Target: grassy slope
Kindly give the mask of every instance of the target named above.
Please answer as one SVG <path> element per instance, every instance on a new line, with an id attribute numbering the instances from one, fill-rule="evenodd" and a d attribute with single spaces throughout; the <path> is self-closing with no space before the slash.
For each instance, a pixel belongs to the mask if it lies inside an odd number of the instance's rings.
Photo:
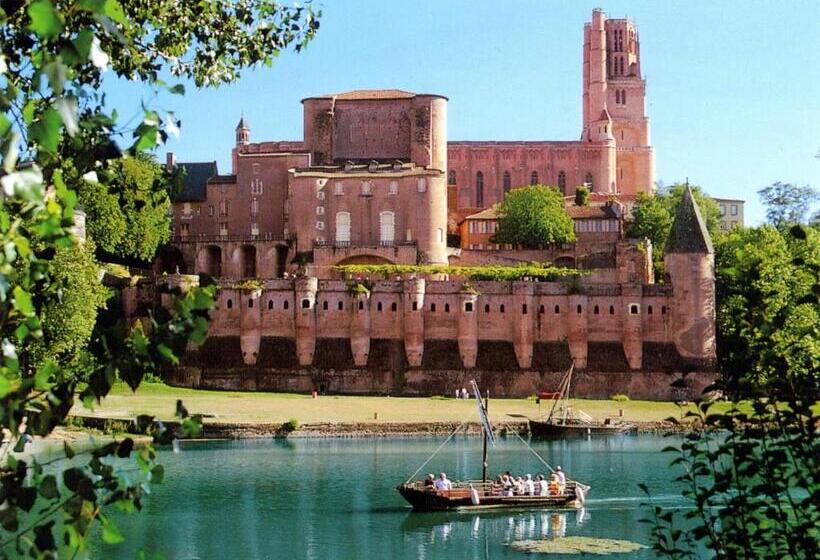
<path id="1" fill-rule="evenodd" d="M 302 423 L 335 422 L 345 423 L 360 422 L 424 422 L 468 420 L 478 421 L 474 401 L 460 401 L 438 397 L 421 398 L 335 396 L 324 396 L 314 399 L 307 395 L 254 392 L 230 392 L 195 390 L 170 387 L 160 384 L 143 384 L 135 394 L 125 385 L 119 383 L 107 398 L 91 412 L 79 405 L 75 406 L 73 413 L 115 417 L 132 417 L 138 414 L 149 414 L 165 419 L 172 418 L 176 400 L 181 399 L 190 413 L 214 414 L 214 421 L 242 423 L 279 423 L 295 417 Z M 593 400 L 573 399 L 573 405 L 596 418 L 618 415 L 618 409 L 624 409 L 624 419 L 635 421 L 659 421 L 671 416 L 680 416 L 680 408 L 671 402 Z M 520 414 L 533 417 L 538 416 L 539 406 L 531 399 L 491 399 L 489 409 L 493 421 L 511 419 L 506 414 Z M 550 402 L 541 404 L 542 413 L 547 413 Z M 380 417 L 374 421 L 375 411 Z"/>

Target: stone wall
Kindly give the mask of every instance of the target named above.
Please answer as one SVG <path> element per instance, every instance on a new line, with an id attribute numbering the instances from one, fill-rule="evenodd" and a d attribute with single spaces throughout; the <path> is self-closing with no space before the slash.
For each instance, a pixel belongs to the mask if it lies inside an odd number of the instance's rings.
<path id="1" fill-rule="evenodd" d="M 419 369 L 408 367 L 403 342 L 392 340 L 373 341 L 370 361 L 366 367 L 356 367 L 347 339 L 318 339 L 313 367 L 298 367 L 294 342 L 288 339 L 267 338 L 262 340 L 260 358 L 255 366 L 246 366 L 239 357 L 240 341 L 235 337 L 210 337 L 202 348 L 185 356 L 181 366 L 167 373 L 169 382 L 174 385 L 203 389 L 337 393 L 342 394 L 384 394 L 410 396 L 448 395 L 474 378 L 495 397 L 522 397 L 556 389 L 571 361 L 568 344 L 560 343 L 535 345 L 531 369 L 525 370 L 509 369 L 509 362 L 516 359 L 512 343 L 497 341 L 481 342 L 478 346 L 476 369 L 468 370 L 460 367 L 457 343 L 450 341 L 433 341 Z M 643 353 L 648 358 L 642 371 L 629 371 L 624 353 L 618 344 L 592 343 L 587 370 L 575 372 L 571 395 L 582 398 L 609 398 L 614 394 L 625 394 L 634 399 L 665 400 L 696 400 L 703 388 L 713 381 L 714 375 L 681 358 L 670 345 L 644 344 Z"/>

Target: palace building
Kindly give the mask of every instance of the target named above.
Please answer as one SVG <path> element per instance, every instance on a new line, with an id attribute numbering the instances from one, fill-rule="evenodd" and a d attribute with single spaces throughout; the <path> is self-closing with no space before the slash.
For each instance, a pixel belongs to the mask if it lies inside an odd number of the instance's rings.
<path id="1" fill-rule="evenodd" d="M 215 278 L 220 287 L 207 342 L 189 353 L 169 376 L 174 383 L 198 387 L 417 394 L 447 391 L 451 383 L 461 386 L 465 375 L 480 378 L 499 395 L 529 394 L 574 363 L 579 370 L 576 395 L 607 396 L 619 392 L 646 398 L 674 398 L 666 379 L 691 372 L 687 399 L 709 382 L 714 353 L 714 281 L 711 242 L 691 193 L 685 197 L 666 248 L 667 282 L 655 285 L 650 243 L 624 237 L 623 221 L 637 193 L 652 191 L 655 160 L 650 142 L 637 29 L 629 19 L 608 19 L 597 9 L 584 27 L 581 135 L 576 141 L 510 142 L 447 141 L 448 99 L 442 95 L 390 90 L 362 90 L 303 98 L 303 140 L 252 142 L 250 125 L 243 116 L 237 126 L 230 173 L 221 173 L 215 162 L 179 162 L 168 153 L 167 166 L 185 168 L 184 187 L 173 206 L 173 239 L 156 263 L 157 284 L 194 285 L 199 274 Z M 494 207 L 510 189 L 529 184 L 547 184 L 561 189 L 577 235 L 577 242 L 532 252 L 496 245 L 491 238 L 498 222 Z M 354 293 L 333 267 L 344 264 L 392 263 L 397 264 L 512 265 L 535 260 L 585 270 L 579 282 L 477 282 L 467 290 L 463 280 L 411 276 L 375 282 L 367 293 Z M 126 313 L 138 316 L 154 295 L 146 286 L 124 289 Z M 590 190 L 589 205 L 575 206 L 575 190 L 582 185 Z"/>

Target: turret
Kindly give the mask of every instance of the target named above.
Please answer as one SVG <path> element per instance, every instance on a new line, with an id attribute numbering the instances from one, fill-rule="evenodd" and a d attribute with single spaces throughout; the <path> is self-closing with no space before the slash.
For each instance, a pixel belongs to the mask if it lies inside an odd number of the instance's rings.
<path id="1" fill-rule="evenodd" d="M 310 366 L 313 362 L 316 340 L 316 316 L 315 312 L 316 294 L 318 290 L 318 279 L 314 277 L 302 277 L 296 279 L 294 284 L 296 305 L 294 309 L 296 334 L 296 345 L 297 355 L 300 366 Z"/>
<path id="2" fill-rule="evenodd" d="M 243 115 L 242 115 L 236 127 L 235 131 L 236 145 L 245 145 L 250 143 L 250 128 L 246 120 Z"/>
<path id="3" fill-rule="evenodd" d="M 716 355 L 715 326 L 715 302 L 714 253 L 711 239 L 691 189 L 687 186 L 677 211 L 665 248 L 665 265 L 673 286 L 672 303 L 673 319 L 671 337 L 681 357 L 699 360 L 713 360 Z"/>

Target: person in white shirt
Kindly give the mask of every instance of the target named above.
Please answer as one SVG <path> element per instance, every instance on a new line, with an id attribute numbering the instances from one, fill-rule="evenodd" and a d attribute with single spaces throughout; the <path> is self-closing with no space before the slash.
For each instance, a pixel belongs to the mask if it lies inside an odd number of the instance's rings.
<path id="1" fill-rule="evenodd" d="M 526 479 L 524 483 L 524 493 L 527 495 L 535 495 L 535 486 L 531 474 L 527 474 Z"/>
<path id="2" fill-rule="evenodd" d="M 538 475 L 537 479 L 537 491 L 539 496 L 548 496 L 548 483 L 542 475 Z"/>
<path id="3" fill-rule="evenodd" d="M 562 470 L 561 466 L 560 465 L 556 467 L 556 473 L 558 477 L 561 493 L 563 493 L 566 487 L 566 478 L 565 474 Z"/>
<path id="4" fill-rule="evenodd" d="M 441 472 L 438 479 L 435 482 L 435 486 L 436 490 L 452 490 L 452 483 L 447 478 L 445 472 Z"/>

